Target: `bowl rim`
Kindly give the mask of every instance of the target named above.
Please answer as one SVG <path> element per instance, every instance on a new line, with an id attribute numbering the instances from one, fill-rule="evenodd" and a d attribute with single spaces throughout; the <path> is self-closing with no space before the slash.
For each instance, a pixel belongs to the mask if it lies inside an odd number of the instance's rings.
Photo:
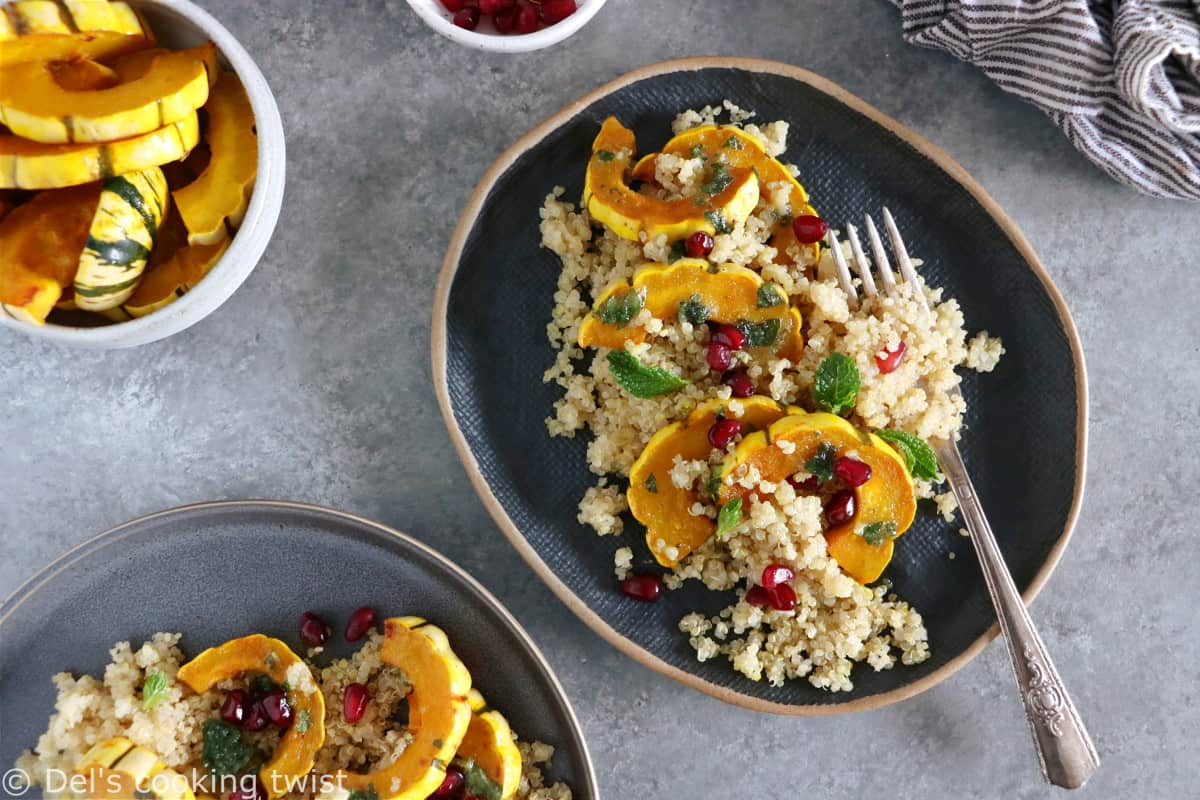
<path id="1" fill-rule="evenodd" d="M 554 45 L 573 35 L 591 20 L 607 0 L 583 0 L 575 13 L 556 24 L 528 34 L 502 34 L 482 33 L 458 27 L 443 15 L 445 11 L 436 0 L 407 0 L 408 4 L 431 29 L 454 42 L 471 48 L 494 52 L 515 53 L 529 52 Z"/>
<path id="2" fill-rule="evenodd" d="M 1006 235 L 1051 298 L 1073 357 L 1077 406 L 1074 494 L 1063 530 L 1022 596 L 1027 607 L 1042 589 L 1062 557 L 1078 520 L 1085 486 L 1088 436 L 1088 388 L 1083 349 L 1078 331 L 1063 296 L 1021 230 L 975 178 L 943 149 L 837 84 L 810 71 L 780 62 L 756 58 L 703 56 L 663 61 L 630 71 L 575 100 L 534 127 L 499 156 L 479 182 L 462 211 L 451 238 L 437 282 L 432 313 L 431 357 L 436 396 L 450 437 L 475 490 L 496 524 L 534 571 L 580 619 L 614 647 L 660 674 L 731 704 L 753 710 L 793 716 L 829 716 L 883 707 L 912 697 L 942 682 L 974 659 L 999 633 L 998 621 L 960 653 L 929 674 L 892 690 L 833 704 L 795 705 L 762 699 L 711 682 L 663 660 L 613 628 L 566 585 L 534 549 L 508 515 L 487 482 L 455 416 L 449 395 L 448 374 L 447 323 L 450 293 L 468 236 L 495 184 L 517 159 L 554 131 L 573 120 L 591 104 L 637 81 L 666 74 L 716 68 L 777 75 L 803 82 L 884 127 L 927 158 L 970 193 Z"/>
<path id="3" fill-rule="evenodd" d="M 245 499 L 207 501 L 183 505 L 139 516 L 94 535 L 62 553 L 25 580 L 0 603 L 0 628 L 26 602 L 31 600 L 59 574 L 96 553 L 142 531 L 146 526 L 178 518 L 189 519 L 230 512 L 288 512 L 311 518 L 322 518 L 367 529 L 372 534 L 398 542 L 400 546 L 416 551 L 444 570 L 478 596 L 517 640 L 536 665 L 566 716 L 574 746 L 580 754 L 584 767 L 583 779 L 591 797 L 600 798 L 594 766 L 581 725 L 566 691 L 553 668 L 533 639 L 503 603 L 466 570 L 444 555 L 413 536 L 383 523 L 349 512 L 320 505 L 288 500 Z"/>
<path id="4" fill-rule="evenodd" d="M 129 347 L 150 343 L 183 331 L 211 314 L 236 292 L 258 265 L 275 230 L 283 202 L 286 167 L 286 144 L 280 113 L 273 93 L 259 67 L 239 41 L 212 15 L 189 0 L 130 0 L 135 7 L 162 6 L 193 25 L 215 44 L 244 87 L 251 104 L 258 133 L 258 169 L 254 190 L 239 230 L 231 237 L 229 247 L 205 277 L 183 296 L 167 306 L 141 318 L 89 328 L 48 323 L 37 327 L 0 313 L 0 327 L 21 331 L 32 338 L 92 349 L 107 349 Z"/>

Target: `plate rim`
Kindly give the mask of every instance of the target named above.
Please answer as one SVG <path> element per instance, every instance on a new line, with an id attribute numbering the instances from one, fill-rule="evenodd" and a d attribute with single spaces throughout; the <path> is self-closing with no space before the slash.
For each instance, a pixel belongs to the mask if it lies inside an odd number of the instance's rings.
<path id="1" fill-rule="evenodd" d="M 516 638 L 540 670 L 565 714 L 576 747 L 582 758 L 586 788 L 594 798 L 600 798 L 595 768 L 580 721 L 558 676 L 537 645 L 513 614 L 491 592 L 469 573 L 446 556 L 411 535 L 385 524 L 354 513 L 315 504 L 289 500 L 246 499 L 206 501 L 187 504 L 139 516 L 98 533 L 63 552 L 24 581 L 0 603 L 0 632 L 7 620 L 59 574 L 84 559 L 135 534 L 149 524 L 160 523 L 173 517 L 220 512 L 261 512 L 282 511 L 297 512 L 311 520 L 323 518 L 368 528 L 371 532 L 416 550 L 476 592 Z"/>
<path id="2" fill-rule="evenodd" d="M 495 523 L 526 562 L 568 608 L 604 640 L 639 663 L 682 684 L 739 707 L 789 716 L 829 716 L 873 709 L 904 701 L 937 685 L 968 664 L 1000 633 L 998 621 L 956 656 L 926 676 L 889 691 L 832 704 L 794 705 L 753 697 L 734 688 L 719 685 L 670 664 L 613 628 L 568 587 L 539 555 L 505 511 L 484 476 L 451 407 L 448 380 L 447 322 L 450 293 L 467 239 L 496 183 L 518 158 L 597 101 L 637 81 L 668 74 L 714 68 L 773 74 L 799 81 L 879 124 L 926 157 L 969 193 L 1001 229 L 1034 274 L 1052 302 L 1072 354 L 1077 398 L 1074 494 L 1063 530 L 1022 596 L 1027 607 L 1039 593 L 1061 559 L 1076 526 L 1085 490 L 1089 400 L 1085 360 L 1080 336 L 1062 294 L 1018 225 L 963 166 L 942 148 L 834 82 L 808 70 L 774 60 L 743 57 L 701 56 L 662 61 L 629 71 L 574 100 L 545 119 L 500 154 L 484 174 L 463 207 L 444 256 L 436 287 L 432 312 L 431 355 L 433 377 L 438 404 L 455 449 L 474 488 Z"/>

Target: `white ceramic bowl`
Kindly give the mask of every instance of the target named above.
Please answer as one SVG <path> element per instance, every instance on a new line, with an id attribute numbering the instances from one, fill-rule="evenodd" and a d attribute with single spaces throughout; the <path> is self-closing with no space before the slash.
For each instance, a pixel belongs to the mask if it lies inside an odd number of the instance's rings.
<path id="1" fill-rule="evenodd" d="M 214 311 L 245 281 L 265 251 L 279 216 L 285 184 L 285 143 L 281 120 L 273 94 L 259 68 L 230 32 L 209 14 L 188 0 L 131 0 L 146 17 L 162 45 L 173 48 L 190 47 L 209 39 L 218 47 L 224 65 L 236 72 L 245 88 L 254 113 L 258 139 L 258 171 L 254 190 L 244 220 L 224 255 L 204 279 L 178 300 L 148 316 L 125 322 L 94 327 L 75 327 L 51 323 L 37 327 L 0 314 L 0 326 L 41 339 L 87 348 L 110 349 L 150 343 L 186 329 Z"/>
<path id="2" fill-rule="evenodd" d="M 544 48 L 564 40 L 579 30 L 600 10 L 606 0 L 577 0 L 578 11 L 558 23 L 529 34 L 502 34 L 496 31 L 489 18 L 483 18 L 476 30 L 470 31 L 452 24 L 453 15 L 437 0 L 408 0 L 409 5 L 431 28 L 443 36 L 467 47 L 490 51 L 511 53 L 526 52 Z"/>

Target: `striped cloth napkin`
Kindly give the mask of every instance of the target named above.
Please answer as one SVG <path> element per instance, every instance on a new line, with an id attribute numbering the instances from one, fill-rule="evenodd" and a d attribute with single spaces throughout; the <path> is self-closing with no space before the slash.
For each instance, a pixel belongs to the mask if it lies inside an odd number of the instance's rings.
<path id="1" fill-rule="evenodd" d="M 1066 133 L 1073 145 L 1115 179 L 1152 196 L 1200 201 L 1200 0 L 892 0 L 902 10 L 903 36 L 911 44 L 942 49 L 981 68 L 1000 87 L 1038 106 Z"/>

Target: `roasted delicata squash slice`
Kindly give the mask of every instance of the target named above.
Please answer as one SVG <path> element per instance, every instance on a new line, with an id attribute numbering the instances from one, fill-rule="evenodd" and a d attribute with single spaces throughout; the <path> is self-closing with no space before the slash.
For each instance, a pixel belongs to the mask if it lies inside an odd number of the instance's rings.
<path id="1" fill-rule="evenodd" d="M 97 61 L 89 59 L 76 59 L 68 61 L 52 62 L 50 68 L 57 83 L 64 88 L 74 91 L 90 91 L 110 88 L 120 82 L 120 77 L 114 69 Z"/>
<path id="2" fill-rule="evenodd" d="M 196 179 L 174 193 L 175 204 L 189 232 L 189 243 L 213 245 L 227 237 L 227 226 L 236 228 L 242 221 L 252 193 L 257 169 L 257 139 L 252 108 L 245 91 L 237 77 L 232 72 L 222 72 L 213 88 L 206 109 L 210 119 L 207 141 L 211 151 L 209 163 Z"/>
<path id="3" fill-rule="evenodd" d="M 0 223 L 0 306 L 7 315 L 40 326 L 62 296 L 64 288 L 72 285 L 98 204 L 100 188 L 96 183 L 73 188 L 42 192 L 9 213 Z"/>
<path id="4" fill-rule="evenodd" d="M 473 688 L 467 698 L 472 711 L 472 716 L 465 735 L 458 749 L 456 760 L 473 764 L 496 786 L 499 800 L 511 800 L 519 788 L 522 771 L 522 759 L 509 723 L 499 712 L 489 708 L 484 697 Z"/>
<path id="5" fill-rule="evenodd" d="M 31 62 L 12 65 L 0 69 L 0 121 L 18 136 L 42 143 L 108 142 L 144 134 L 185 118 L 206 103 L 209 91 L 207 64 L 212 60 L 203 53 L 214 46 L 209 43 L 201 48 L 165 53 L 157 57 L 142 76 L 104 90 L 74 91 L 64 88 L 54 78 L 54 73 L 48 62 Z"/>
<path id="6" fill-rule="evenodd" d="M 151 28 L 138 12 L 127 3 L 115 0 L 60 0 L 71 18 L 75 30 L 84 32 L 101 31 L 113 32 L 144 37 L 149 44 L 154 44 L 155 38 Z"/>
<path id="7" fill-rule="evenodd" d="M 635 135 L 613 116 L 605 120 L 593 144 L 591 157 L 586 170 L 583 202 L 593 219 L 603 224 L 619 236 L 636 241 L 644 234 L 651 238 L 664 234 L 670 241 L 682 238 L 698 231 L 713 233 L 720 227 L 740 224 L 752 213 L 759 200 L 759 181 L 752 169 L 716 167 L 698 196 L 671 200 L 664 200 L 634 191 L 627 181 L 636 148 Z"/>
<path id="8" fill-rule="evenodd" d="M 627 341 L 641 343 L 647 335 L 642 326 L 629 323 L 644 307 L 656 318 L 666 321 L 683 317 L 696 325 L 711 321 L 739 326 L 749 333 L 750 346 L 770 348 L 784 357 L 796 360 L 802 351 L 801 316 L 778 286 L 763 280 L 757 272 L 734 264 L 716 265 L 698 259 L 682 259 L 671 265 L 650 263 L 638 269 L 630 282 L 611 286 L 597 300 L 592 311 L 580 326 L 578 341 L 581 347 L 622 348 Z"/>
<path id="9" fill-rule="evenodd" d="M 647 545 L 661 566 L 673 567 L 711 537 L 715 529 L 714 521 L 705 516 L 693 516 L 689 511 L 700 498 L 696 490 L 677 488 L 669 477 L 677 455 L 685 461 L 706 460 L 712 449 L 707 432 L 725 413 L 729 401 L 715 399 L 698 405 L 685 420 L 665 426 L 651 438 L 631 468 L 627 498 L 632 515 L 645 526 Z M 756 396 L 738 401 L 744 410 L 739 418 L 746 433 L 765 429 L 787 414 L 789 410 L 768 397 Z"/>
<path id="10" fill-rule="evenodd" d="M 409 697 L 409 729 L 413 739 L 392 764 L 365 774 L 339 772 L 340 787 L 352 793 L 373 791 L 380 800 L 424 800 L 440 786 L 444 778 L 446 766 L 458 751 L 469 726 L 472 714 L 468 698 L 471 687 L 471 675 L 452 650 L 446 634 L 439 628 L 415 617 L 386 619 L 380 654 L 383 661 L 404 671 L 413 687 Z"/>
<path id="11" fill-rule="evenodd" d="M 86 245 L 80 255 L 78 268 L 74 281 L 74 299 L 78 308 L 90 311 L 103 311 L 118 306 L 133 294 L 154 248 L 156 237 L 169 203 L 169 195 L 166 178 L 157 166 L 144 171 L 116 176 L 104 182 L 97 210 L 90 229 Z"/>
<path id="12" fill-rule="evenodd" d="M 324 697 L 306 664 L 283 642 L 260 634 L 256 634 L 229 641 L 201 653 L 178 670 L 177 679 L 196 692 L 202 693 L 221 681 L 234 678 L 243 673 L 263 673 L 277 684 L 290 686 L 289 698 L 297 721 L 283 735 L 269 761 L 261 767 L 258 774 L 263 788 L 271 799 L 286 794 L 294 784 L 311 770 L 317 753 L 325 739 L 325 710 Z"/>
<path id="13" fill-rule="evenodd" d="M 61 4 L 52 0 L 18 0 L 0 8 L 0 67 L 23 62 L 49 62 L 114 56 L 153 45 L 154 37 L 148 25 L 128 3 L 103 0 L 64 0 Z"/>
<path id="14" fill-rule="evenodd" d="M 734 477 L 733 484 L 723 480 L 719 499 L 723 504 L 736 497 L 746 498 L 754 491 L 737 484 L 736 479 L 753 467 L 765 481 L 778 482 L 804 470 L 807 462 L 817 455 L 823 444 L 832 445 L 840 455 L 853 450 L 855 457 L 871 466 L 871 479 L 855 489 L 856 509 L 854 517 L 847 523 L 829 528 L 825 534 L 829 552 L 845 573 L 864 584 L 876 581 L 892 558 L 895 538 L 911 527 L 916 511 L 913 482 L 903 458 L 889 445 L 877 436 L 859 431 L 843 418 L 827 413 L 798 413 L 782 418 L 766 430 L 744 437 L 722 468 L 722 478 Z M 879 544 L 871 544 L 864 535 L 869 526 L 878 526 Z M 787 454 L 778 444 L 785 441 L 790 443 Z"/>
<path id="15" fill-rule="evenodd" d="M 72 24 L 65 14 L 65 10 L 54 0 L 18 0 L 0 9 L 0 13 L 7 13 L 12 21 L 14 29 L 23 35 L 52 34 L 67 34 L 72 32 Z"/>
<path id="16" fill-rule="evenodd" d="M 788 190 L 787 219 L 797 216 L 818 214 L 809 204 L 807 191 L 781 162 L 770 156 L 757 138 L 738 127 L 709 125 L 691 129 L 676 136 L 665 145 L 661 152 L 685 158 L 700 155 L 708 163 L 723 163 L 730 169 L 752 169 L 758 175 L 761 198 L 771 203 L 777 187 L 786 186 Z M 819 255 L 819 244 L 802 245 L 796 240 L 790 224 L 781 224 L 770 244 L 784 254 L 790 246 L 798 246 L 808 251 L 805 258 L 809 263 L 815 263 Z M 655 164 L 658 154 L 649 154 L 638 161 L 632 172 L 633 179 L 651 182 L 655 181 Z"/>
<path id="17" fill-rule="evenodd" d="M 200 138 L 200 128 L 197 114 L 193 111 L 183 119 L 147 134 L 106 143 L 45 144 L 30 141 L 16 136 L 0 135 L 0 188 L 49 189 L 73 186 L 109 178 L 119 174 L 134 173 L 182 159 L 196 146 Z"/>
<path id="18" fill-rule="evenodd" d="M 137 746 L 125 736 L 99 741 L 80 760 L 75 768 L 75 773 L 86 778 L 88 790 L 87 795 L 98 800 L 132 800 L 149 796 L 164 800 L 195 800 L 195 796 L 184 775 L 166 767 L 157 754 L 146 748 Z"/>

